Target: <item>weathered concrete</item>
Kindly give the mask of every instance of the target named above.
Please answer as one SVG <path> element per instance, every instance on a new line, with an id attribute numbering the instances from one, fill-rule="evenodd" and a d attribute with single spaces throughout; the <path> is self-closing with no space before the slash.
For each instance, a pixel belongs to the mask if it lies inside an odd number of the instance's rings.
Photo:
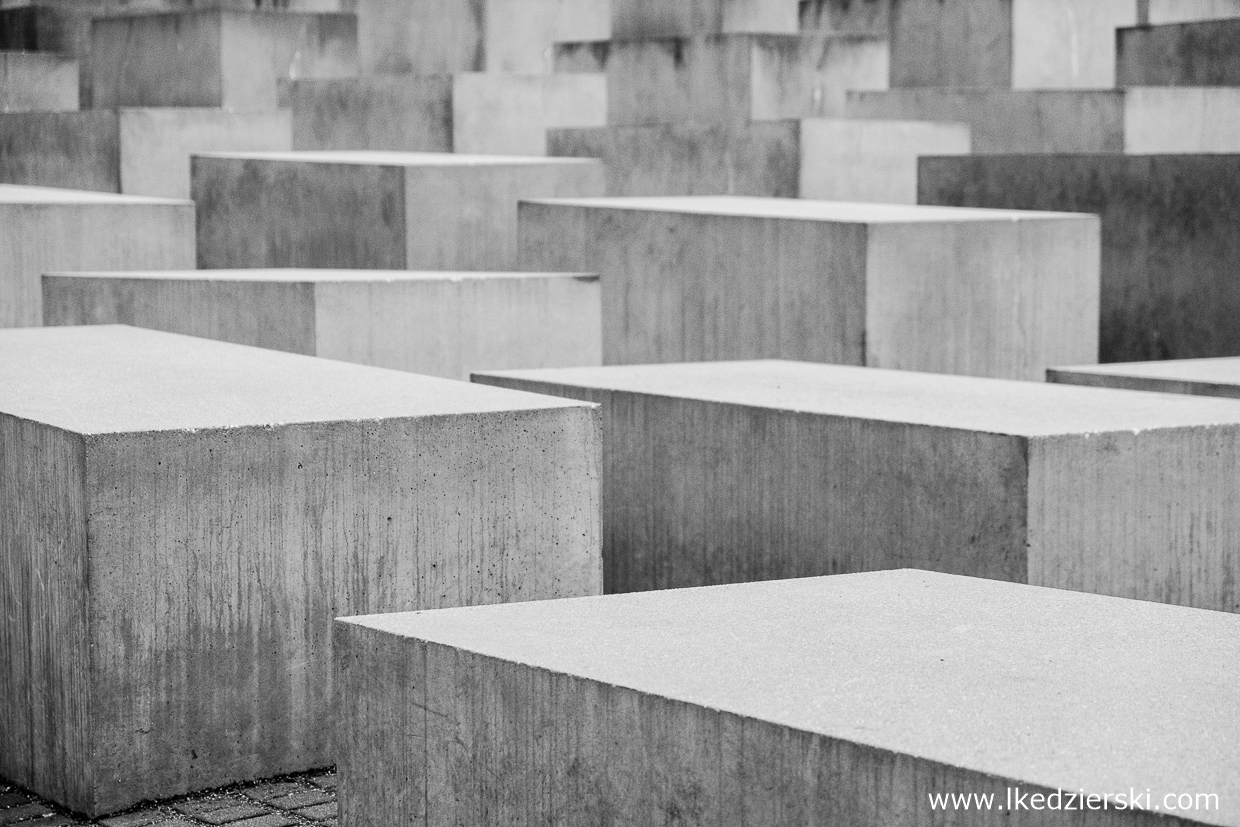
<path id="1" fill-rule="evenodd" d="M 0 185 L 0 224 L 5 235 L 0 247 L 0 328 L 32 326 L 42 324 L 41 274 L 56 270 L 88 270 L 186 268 L 194 266 L 194 205 L 190 202 L 50 188 Z"/>
<path id="2" fill-rule="evenodd" d="M 292 112 L 293 148 L 297 150 L 377 150 L 419 152 L 450 152 L 453 148 L 452 76 L 448 75 L 406 76 L 387 75 L 331 80 L 299 80 L 285 84 L 283 99 Z"/>
<path id="3" fill-rule="evenodd" d="M 0 331 L 0 510 L 11 516 L 0 522 L 0 658 L 0 775 L 78 811 L 95 814 L 191 790 L 332 764 L 330 625 L 334 616 L 591 594 L 599 592 L 597 413 L 588 407 L 451 381 L 133 328 L 91 327 Z"/>
<path id="4" fill-rule="evenodd" d="M 546 156 L 548 147 L 548 130 L 553 128 L 604 126 L 607 122 L 607 79 L 601 74 L 570 73 L 537 75 L 531 74 L 462 73 L 454 76 L 452 98 L 454 151 L 465 153 Z"/>
<path id="5" fill-rule="evenodd" d="M 520 208 L 520 270 L 599 272 L 602 286 L 604 364 L 776 358 L 1042 380 L 1046 366 L 1097 359 L 1098 221 L 1094 216 L 983 210 L 929 210 L 916 206 L 843 203 L 773 198 L 685 197 L 584 199 L 523 202 Z"/>
<path id="6" fill-rule="evenodd" d="M 1138 0 L 1138 24 L 1159 24 L 1240 17 L 1240 0 L 1145 0 L 1148 4 L 1148 10 L 1142 16 L 1142 0 Z"/>
<path id="7" fill-rule="evenodd" d="M 291 150 L 291 122 L 288 111 L 243 112 L 183 107 L 107 110 L 95 109 L 78 112 L 0 114 L 0 182 L 188 199 L 190 195 L 190 154 L 220 150 Z"/>
<path id="8" fill-rule="evenodd" d="M 159 14 L 126 15 L 96 19 L 92 25 L 91 64 L 93 107 L 176 106 L 221 107 L 239 110 L 276 109 L 279 79 L 345 77 L 357 74 L 357 22 L 351 14 L 239 11 L 212 9 Z"/>
<path id="9" fill-rule="evenodd" d="M 889 57 L 885 40 L 871 35 L 807 33 L 795 35 L 759 35 L 737 34 L 560 44 L 556 45 L 556 69 L 569 72 L 602 71 L 607 75 L 608 124 L 639 125 L 695 121 L 732 124 L 835 114 L 842 110 L 849 89 L 886 89 Z"/>
<path id="10" fill-rule="evenodd" d="M 641 39 L 736 33 L 796 33 L 799 27 L 799 0 L 683 0 L 674 4 L 657 0 L 611 0 L 611 20 L 612 36 L 619 39 Z"/>
<path id="11" fill-rule="evenodd" d="M 279 267 L 445 270 L 517 270 L 517 208 L 520 198 L 594 195 L 602 193 L 604 184 L 602 165 L 592 160 L 469 155 L 444 153 L 348 152 L 304 152 L 282 153 L 218 153 L 193 157 L 191 190 L 198 207 L 198 266 L 216 269 Z M 556 272 L 595 272 L 588 269 Z"/>
<path id="12" fill-rule="evenodd" d="M 1221 358 L 1122 363 L 1051 368 L 1047 372 L 1047 382 L 1098 387 L 1233 398 L 1240 398 L 1240 358 L 1225 357 Z"/>
<path id="13" fill-rule="evenodd" d="M 231 270 L 51 274 L 43 277 L 44 325 L 125 324 L 429 375 L 466 379 L 475 370 L 602 364 L 598 277 L 578 274 L 475 272 L 344 271 L 320 270 Z"/>
<path id="14" fill-rule="evenodd" d="M 798 6 L 799 28 L 803 31 L 821 31 L 862 33 L 887 37 L 889 30 L 889 0 L 799 0 Z"/>
<path id="15" fill-rule="evenodd" d="M 467 824 L 544 825 L 596 824 L 831 825 L 1140 825 L 1240 825 L 1240 693 L 1240 619 L 1215 613 L 907 570 L 727 587 L 344 619 L 335 624 L 335 661 L 341 687 L 340 801 L 343 827 Z M 933 808 L 930 795 L 991 796 L 997 809 Z M 1192 811 L 1167 812 L 1186 790 Z"/>
<path id="16" fill-rule="evenodd" d="M 1101 362 L 1212 357 L 1240 354 L 1240 280 L 1236 280 L 1236 263 L 1240 261 L 1240 156 L 1234 155 L 1047 155 L 921 158 L 919 172 L 919 199 L 922 203 L 995 208 L 1080 211 L 1098 214 L 1102 221 L 1101 328 Z M 1168 129 L 1185 128 L 1181 123 L 1168 123 Z"/>
<path id="17" fill-rule="evenodd" d="M 904 566 L 1235 612 L 1240 611 L 1240 559 L 1233 553 L 1240 538 L 1240 493 L 1233 481 L 1240 450 L 1240 405 L 1223 400 L 792 362 L 717 362 L 477 373 L 474 381 L 598 403 L 604 407 L 604 584 L 612 593 L 885 569 Z"/>
<path id="18" fill-rule="evenodd" d="M 850 93 L 844 110 L 848 117 L 959 121 L 971 125 L 974 153 L 1208 153 L 1240 151 L 1240 90 L 1227 88 L 1144 88 L 1120 90 L 1075 90 L 1045 91 L 982 89 L 902 89 L 883 92 Z"/>
<path id="19" fill-rule="evenodd" d="M 1118 32 L 1117 55 L 1117 83 L 1127 86 L 1240 86 L 1240 57 L 1233 48 L 1240 37 L 1240 18 L 1122 29 Z"/>
<path id="20" fill-rule="evenodd" d="M 56 111 L 73 111 L 79 108 L 78 62 L 72 58 L 59 55 L 17 51 L 0 51 L 0 112 Z"/>

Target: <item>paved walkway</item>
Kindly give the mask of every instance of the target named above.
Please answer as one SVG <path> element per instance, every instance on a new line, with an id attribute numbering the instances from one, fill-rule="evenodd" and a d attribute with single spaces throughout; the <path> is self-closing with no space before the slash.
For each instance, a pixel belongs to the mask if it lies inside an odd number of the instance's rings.
<path id="1" fill-rule="evenodd" d="M 336 778 L 333 770 L 320 770 L 303 774 L 233 786 L 140 806 L 131 810 L 92 821 L 77 817 L 60 808 L 0 779 L 0 827 L 159 827 L 293 827 L 297 825 L 313 825 L 317 827 L 337 827 Z"/>

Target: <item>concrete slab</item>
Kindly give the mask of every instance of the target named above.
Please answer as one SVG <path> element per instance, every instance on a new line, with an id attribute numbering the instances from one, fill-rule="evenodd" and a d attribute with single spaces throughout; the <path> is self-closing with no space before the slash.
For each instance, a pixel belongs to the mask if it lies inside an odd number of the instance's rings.
<path id="1" fill-rule="evenodd" d="M 0 51 L 0 112 L 57 111 L 75 111 L 79 108 L 78 62 L 72 58 L 59 55 L 17 51 Z"/>
<path id="2" fill-rule="evenodd" d="M 799 28 L 803 31 L 821 31 L 861 33 L 887 37 L 889 29 L 889 2 L 885 0 L 800 0 L 798 6 Z"/>
<path id="3" fill-rule="evenodd" d="M 1098 387 L 1233 398 L 1240 398 L 1240 358 L 1231 357 L 1222 358 L 1155 361 L 1050 368 L 1047 372 L 1047 382 Z"/>
<path id="4" fill-rule="evenodd" d="M 1119 29 L 1117 45 L 1117 83 L 1126 86 L 1240 86 L 1240 59 L 1235 54 L 1234 45 L 1240 36 L 1240 17 L 1231 19 Z"/>
<path id="5" fill-rule="evenodd" d="M 919 200 L 923 203 L 976 207 L 1080 211 L 1100 215 L 1102 232 L 1100 362 L 1113 362 L 1229 356 L 1240 353 L 1240 284 L 1235 277 L 1236 262 L 1240 260 L 1240 234 L 1235 223 L 1240 199 L 1240 155 L 1029 155 L 921 158 L 919 170 Z M 1167 129 L 1189 129 L 1184 123 L 1171 122 Z"/>
<path id="6" fill-rule="evenodd" d="M 454 76 L 452 96 L 454 150 L 461 153 L 546 156 L 548 148 L 548 130 L 553 128 L 604 126 L 607 122 L 607 81 L 605 75 L 579 73 L 557 74 L 540 74 L 460 73 Z"/>
<path id="7" fill-rule="evenodd" d="M 296 80 L 285 85 L 283 97 L 292 114 L 293 150 L 374 150 L 432 152 L 452 152 L 453 146 L 452 75 L 407 76 L 387 75 L 331 80 Z"/>
<path id="8" fill-rule="evenodd" d="M 91 63 L 93 107 L 168 106 L 219 107 L 240 110 L 275 109 L 278 103 L 278 80 L 289 78 L 330 78 L 357 75 L 357 21 L 348 14 L 207 10 L 117 16 L 98 19 L 92 23 Z"/>
<path id="9" fill-rule="evenodd" d="M 621 39 L 644 39 L 732 33 L 795 33 L 799 26 L 799 3 L 795 0 L 688 0 L 676 3 L 668 3 L 657 0 L 611 0 L 611 18 L 612 36 Z"/>
<path id="10" fill-rule="evenodd" d="M 1240 150 L 1240 90 L 1229 88 L 1144 88 L 1117 90 L 1077 90 L 1043 91 L 980 89 L 910 89 L 850 93 L 844 110 L 848 117 L 957 121 L 970 124 L 975 154 L 1011 153 L 1226 153 Z"/>
<path id="11" fill-rule="evenodd" d="M 34 326 L 42 323 L 41 275 L 47 271 L 170 268 L 190 268 L 194 261 L 194 206 L 191 202 L 51 188 L 0 185 L 0 226 L 4 227 L 4 244 L 0 245 L 0 328 Z"/>
<path id="12" fill-rule="evenodd" d="M 1098 222 L 1094 216 L 1005 211 L 931 209 L 909 206 L 743 197 L 672 197 L 540 200 L 520 204 L 520 269 L 599 272 L 602 286 L 604 364 L 776 358 L 1036 380 L 1067 351 L 1078 355 L 1074 362 L 1093 362 L 1097 354 Z"/>
<path id="13" fill-rule="evenodd" d="M 552 273 L 361 271 L 315 270 L 220 270 L 49 274 L 43 277 L 44 325 L 125 324 L 429 375 L 465 379 L 475 370 L 602 364 L 598 276 Z"/>
<path id="14" fill-rule="evenodd" d="M 193 197 L 198 206 L 198 263 L 203 268 L 297 267 L 363 269 L 516 270 L 518 200 L 522 198 L 596 195 L 604 191 L 603 171 L 598 161 L 439 153 L 356 152 L 303 152 L 283 153 L 212 153 L 192 160 Z"/>
<path id="15" fill-rule="evenodd" d="M 133 328 L 89 327 L 0 331 L 0 510 L 0 544 L 7 571 L 0 590 L 0 633 L 6 666 L 0 673 L 0 775 L 90 816 L 192 790 L 332 764 L 330 626 L 333 616 L 598 593 L 597 413 L 588 407 L 445 380 Z"/>
<path id="16" fill-rule="evenodd" d="M 1240 0 L 1148 0 L 1148 11 L 1142 16 L 1140 3 L 1138 6 L 1138 24 L 1159 24 L 1240 17 Z"/>
<path id="17" fill-rule="evenodd" d="M 741 124 L 756 120 L 770 120 L 838 114 L 850 89 L 886 89 L 889 59 L 885 40 L 871 35 L 809 33 L 792 35 L 723 35 L 559 44 L 556 48 L 556 69 L 567 71 L 603 71 L 607 76 L 608 123 L 612 125 L 643 125 L 697 121 L 711 123 Z"/>
<path id="18" fill-rule="evenodd" d="M 185 199 L 190 197 L 190 154 L 216 150 L 291 150 L 291 123 L 288 111 L 242 112 L 187 107 L 113 109 L 95 109 L 78 112 L 0 114 L 0 182 L 71 188 Z"/>
<path id="19" fill-rule="evenodd" d="M 668 812 L 691 813 L 703 824 L 979 825 L 1000 823 L 1141 825 L 1240 825 L 1237 694 L 1240 624 L 1235 616 L 909 570 L 781 582 L 337 620 L 336 665 L 342 686 L 341 822 L 355 827 L 419 823 L 595 823 L 604 812 L 619 823 L 659 824 Z M 933 803 L 943 795 L 992 802 L 967 808 Z"/>

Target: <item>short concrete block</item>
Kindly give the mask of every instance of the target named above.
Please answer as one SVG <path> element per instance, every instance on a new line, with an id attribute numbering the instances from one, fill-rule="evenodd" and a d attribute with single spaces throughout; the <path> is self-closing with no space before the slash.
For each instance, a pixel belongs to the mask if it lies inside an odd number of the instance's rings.
<path id="1" fill-rule="evenodd" d="M 299 80 L 286 83 L 281 97 L 292 112 L 293 150 L 373 150 L 415 152 L 452 152 L 453 146 L 452 75 L 405 76 L 387 75 L 330 80 Z"/>
<path id="2" fill-rule="evenodd" d="M 1100 216 L 1102 231 L 1100 362 L 1114 362 L 1230 356 L 1240 353 L 1240 281 L 1235 277 L 1240 247 L 1235 218 L 1240 205 L 1240 155 L 1028 155 L 921 158 L 919 170 L 919 199 L 922 203 L 973 207 L 1090 212 Z M 1168 129 L 1183 128 L 1183 124 L 1170 122 Z"/>
<path id="3" fill-rule="evenodd" d="M 194 206 L 191 202 L 51 188 L 0 185 L 0 227 L 4 227 L 4 243 L 0 245 L 0 328 L 34 326 L 42 324 L 41 274 L 58 270 L 87 270 L 185 268 L 194 266 Z"/>
<path id="4" fill-rule="evenodd" d="M 346 271 L 317 269 L 50 274 L 43 277 L 44 325 L 125 324 L 429 375 L 466 379 L 476 370 L 601 364 L 600 300 L 596 275 L 484 272 L 423 273 L 406 271 Z"/>
<path id="5" fill-rule="evenodd" d="M 207 10 L 119 16 L 96 19 L 92 25 L 91 63 L 93 107 L 142 106 L 221 107 L 238 110 L 260 110 L 277 108 L 280 79 L 345 77 L 357 74 L 357 22 L 348 14 Z"/>
<path id="6" fill-rule="evenodd" d="M 291 150 L 291 119 L 287 111 L 245 112 L 183 107 L 108 110 L 97 109 L 62 113 L 21 113 L 0 115 L 0 181 L 15 183 L 185 199 L 190 197 L 190 154 L 218 150 Z"/>
<path id="7" fill-rule="evenodd" d="M 1097 387 L 1232 398 L 1240 398 L 1240 358 L 1231 357 L 1219 358 L 1155 361 L 1048 368 L 1047 378 L 1049 382 Z"/>
<path id="8" fill-rule="evenodd" d="M 341 824 L 350 827 L 420 824 L 660 824 L 682 820 L 714 825 L 1054 825 L 1240 825 L 1240 693 L 1240 619 L 1230 615 L 917 571 L 907 570 L 770 583 L 337 620 L 336 667 L 342 687 Z"/>
<path id="9" fill-rule="evenodd" d="M 590 160 L 427 153 L 310 151 L 286 153 L 219 153 L 197 156 L 192 160 L 193 197 L 198 206 L 198 266 L 219 269 L 282 267 L 445 270 L 517 270 L 517 203 L 521 198 L 585 196 L 603 193 L 604 180 L 601 163 Z"/>
<path id="10" fill-rule="evenodd" d="M 548 130 L 554 128 L 604 126 L 607 122 L 607 81 L 605 75 L 584 73 L 540 74 L 461 73 L 454 76 L 452 93 L 454 150 L 460 153 L 546 156 L 548 147 Z"/>
<path id="11" fill-rule="evenodd" d="M 1122 29 L 1118 31 L 1117 54 L 1117 83 L 1126 86 L 1240 86 L 1240 59 L 1234 45 L 1240 37 L 1240 17 L 1227 20 L 1185 23 Z"/>
<path id="12" fill-rule="evenodd" d="M 889 0 L 800 0 L 799 5 L 799 27 L 801 31 L 825 31 L 843 33 L 861 33 L 887 37 L 889 32 Z"/>
<path id="13" fill-rule="evenodd" d="M 0 51 L 0 112 L 44 111 L 48 112 L 73 111 L 79 109 L 79 70 L 77 60 L 67 56 L 17 51 Z"/>
<path id="14" fill-rule="evenodd" d="M 674 4 L 657 0 L 611 0 L 611 20 L 612 36 L 619 39 L 642 39 L 736 33 L 797 33 L 800 25 L 798 0 L 683 0 Z"/>
<path id="15" fill-rule="evenodd" d="M 887 92 L 850 92 L 844 111 L 851 118 L 886 118 L 964 122 L 972 128 L 973 152 L 981 154 L 1004 153 L 1220 153 L 1240 151 L 1240 88 L 1159 88 L 1147 87 L 1118 90 L 1071 90 L 1049 91 L 976 89 L 894 89 Z"/>
<path id="16" fill-rule="evenodd" d="M 598 272 L 602 283 L 604 364 L 767 358 L 780 358 L 1043 381 L 1045 367 L 1066 362 L 1057 355 L 1071 351 L 1082 364 L 1097 359 L 1098 218 L 1084 215 L 978 210 L 927 210 L 923 207 L 741 197 L 592 198 L 523 202 L 520 209 L 520 270 Z"/>
<path id="17" fill-rule="evenodd" d="M 611 593 L 910 567 L 1235 612 L 1240 611 L 1240 558 L 1233 552 L 1240 539 L 1240 490 L 1233 482 L 1240 455 L 1240 406 L 1232 401 L 772 360 L 476 373 L 476 382 L 594 402 L 604 406 L 604 586 Z"/>
<path id="18" fill-rule="evenodd" d="M 331 625 L 333 616 L 596 594 L 600 589 L 597 412 L 586 406 L 440 379 L 152 331 L 113 326 L 0 331 L 0 512 L 0 557 L 6 565 L 0 589 L 0 775 L 77 811 L 94 815 L 194 790 L 333 764 Z"/>

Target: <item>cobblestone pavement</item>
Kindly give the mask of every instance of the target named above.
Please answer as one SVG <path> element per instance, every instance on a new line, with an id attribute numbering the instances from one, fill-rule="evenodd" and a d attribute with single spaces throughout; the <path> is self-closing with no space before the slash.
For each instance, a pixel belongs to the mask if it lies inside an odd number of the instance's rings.
<path id="1" fill-rule="evenodd" d="M 92 821 L 72 814 L 0 778 L 0 827 L 168 827 L 293 827 L 298 824 L 319 827 L 337 827 L 336 778 L 334 770 L 319 770 L 307 773 L 242 784 L 146 804 Z"/>

